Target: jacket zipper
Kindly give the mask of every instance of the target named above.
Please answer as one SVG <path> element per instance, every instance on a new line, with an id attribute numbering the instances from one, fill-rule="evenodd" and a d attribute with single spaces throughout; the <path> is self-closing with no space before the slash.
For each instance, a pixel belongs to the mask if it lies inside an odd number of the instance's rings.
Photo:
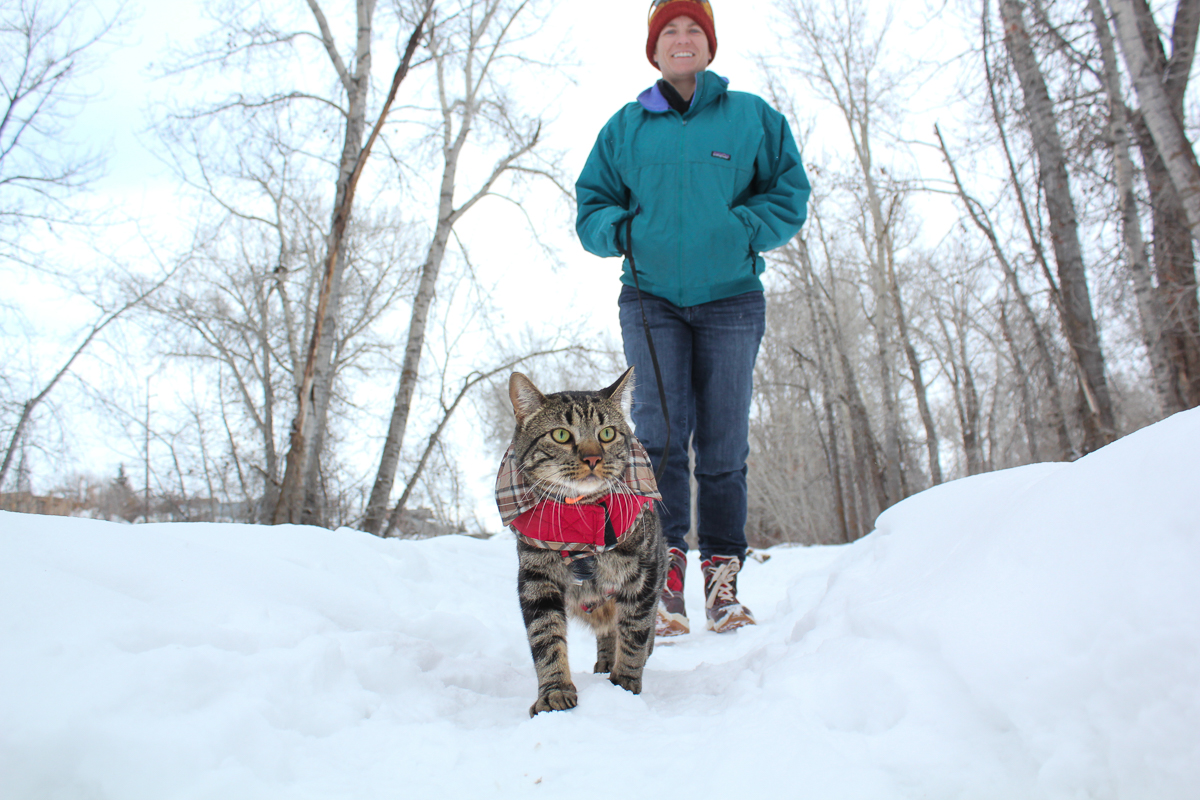
<path id="1" fill-rule="evenodd" d="M 687 127 L 687 119 L 681 116 L 678 153 L 679 189 L 679 197 L 681 201 L 676 207 L 678 230 L 676 238 L 677 242 L 676 271 L 678 287 L 678 294 L 682 297 L 685 289 L 683 255 L 684 244 L 683 205 L 682 198 L 688 197 L 686 182 L 688 173 L 685 159 L 686 147 L 685 142 Z"/>

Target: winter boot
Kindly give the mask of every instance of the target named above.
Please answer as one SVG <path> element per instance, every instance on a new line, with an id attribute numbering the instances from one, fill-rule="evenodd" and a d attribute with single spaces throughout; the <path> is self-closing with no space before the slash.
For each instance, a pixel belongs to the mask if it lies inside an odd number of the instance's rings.
<path id="1" fill-rule="evenodd" d="M 713 556 L 701 562 L 705 586 L 707 629 L 721 633 L 731 631 L 743 626 L 757 624 L 750 610 L 739 602 L 736 595 L 737 587 L 737 575 L 741 567 L 741 560 L 735 556 Z"/>
<path id="2" fill-rule="evenodd" d="M 686 613 L 683 593 L 684 577 L 686 566 L 686 554 L 677 548 L 670 548 L 668 552 L 668 569 L 667 580 L 662 592 L 658 606 L 656 621 L 656 636 L 663 637 L 679 636 L 690 632 L 689 622 Z"/>

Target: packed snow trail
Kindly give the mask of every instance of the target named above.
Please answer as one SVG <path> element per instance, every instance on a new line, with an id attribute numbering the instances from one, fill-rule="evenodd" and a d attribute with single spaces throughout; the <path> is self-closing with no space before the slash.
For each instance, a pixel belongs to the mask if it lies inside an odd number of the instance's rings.
<path id="1" fill-rule="evenodd" d="M 847 547 L 773 549 L 767 563 L 748 562 L 738 591 L 761 624 L 722 636 L 700 630 L 655 648 L 638 697 L 591 674 L 595 644 L 584 627 L 572 625 L 570 647 L 579 708 L 527 718 L 536 685 L 515 595 L 515 551 L 510 537 L 385 541 L 356 531 L 212 524 L 128 525 L 0 512 L 0 795 L 6 798 L 237 798 L 610 797 L 768 796 L 828 798 L 1193 798 L 1200 783 L 1200 585 L 1200 411 L 1191 411 L 1138 432 L 1074 464 L 1037 465 L 956 481 L 915 496 L 882 514 L 875 533 Z M 685 590 L 694 629 L 702 628 L 703 604 L 694 553 Z"/>

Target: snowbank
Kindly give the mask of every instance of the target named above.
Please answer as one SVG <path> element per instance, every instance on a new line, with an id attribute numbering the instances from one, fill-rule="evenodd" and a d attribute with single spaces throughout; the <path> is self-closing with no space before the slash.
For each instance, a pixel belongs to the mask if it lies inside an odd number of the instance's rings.
<path id="1" fill-rule="evenodd" d="M 601 797 L 774 796 L 828 798 L 1192 798 L 1200 785 L 1200 411 L 1191 411 L 1145 429 L 1074 464 L 1038 465 L 957 481 L 910 498 L 882 515 L 872 536 L 842 548 L 776 548 L 767 564 L 749 563 L 739 585 L 762 624 L 724 637 L 701 631 L 655 649 L 640 697 L 590 674 L 594 644 L 582 628 L 571 629 L 578 710 L 526 717 L 536 686 L 515 596 L 515 548 L 508 538 L 384 541 L 353 530 L 185 524 L 136 526 L 0 512 L 0 794 L 7 798 L 166 798 Z M 695 628 L 703 608 L 694 556 L 686 590 Z"/>

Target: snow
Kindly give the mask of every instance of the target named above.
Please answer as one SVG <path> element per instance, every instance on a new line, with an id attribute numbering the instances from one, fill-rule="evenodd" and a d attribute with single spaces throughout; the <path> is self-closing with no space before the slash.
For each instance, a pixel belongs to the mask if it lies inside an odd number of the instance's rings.
<path id="1" fill-rule="evenodd" d="M 211 524 L 122 525 L 79 519 L 0 513 L 0 797 L 25 799 L 557 797 L 1070 798 L 1194 798 L 1200 790 L 1200 409 L 1149 427 L 1073 464 L 1041 464 L 959 480 L 914 496 L 882 514 L 872 535 L 843 547 L 775 548 L 767 562 L 746 564 L 739 592 L 761 623 L 726 636 L 700 631 L 656 648 L 637 697 L 590 673 L 595 644 L 583 627 L 571 627 L 572 664 L 581 704 L 573 711 L 526 716 L 537 688 L 516 601 L 514 545 L 510 537 L 385 541 L 357 531 Z M 686 592 L 695 629 L 703 612 L 694 553 Z"/>

